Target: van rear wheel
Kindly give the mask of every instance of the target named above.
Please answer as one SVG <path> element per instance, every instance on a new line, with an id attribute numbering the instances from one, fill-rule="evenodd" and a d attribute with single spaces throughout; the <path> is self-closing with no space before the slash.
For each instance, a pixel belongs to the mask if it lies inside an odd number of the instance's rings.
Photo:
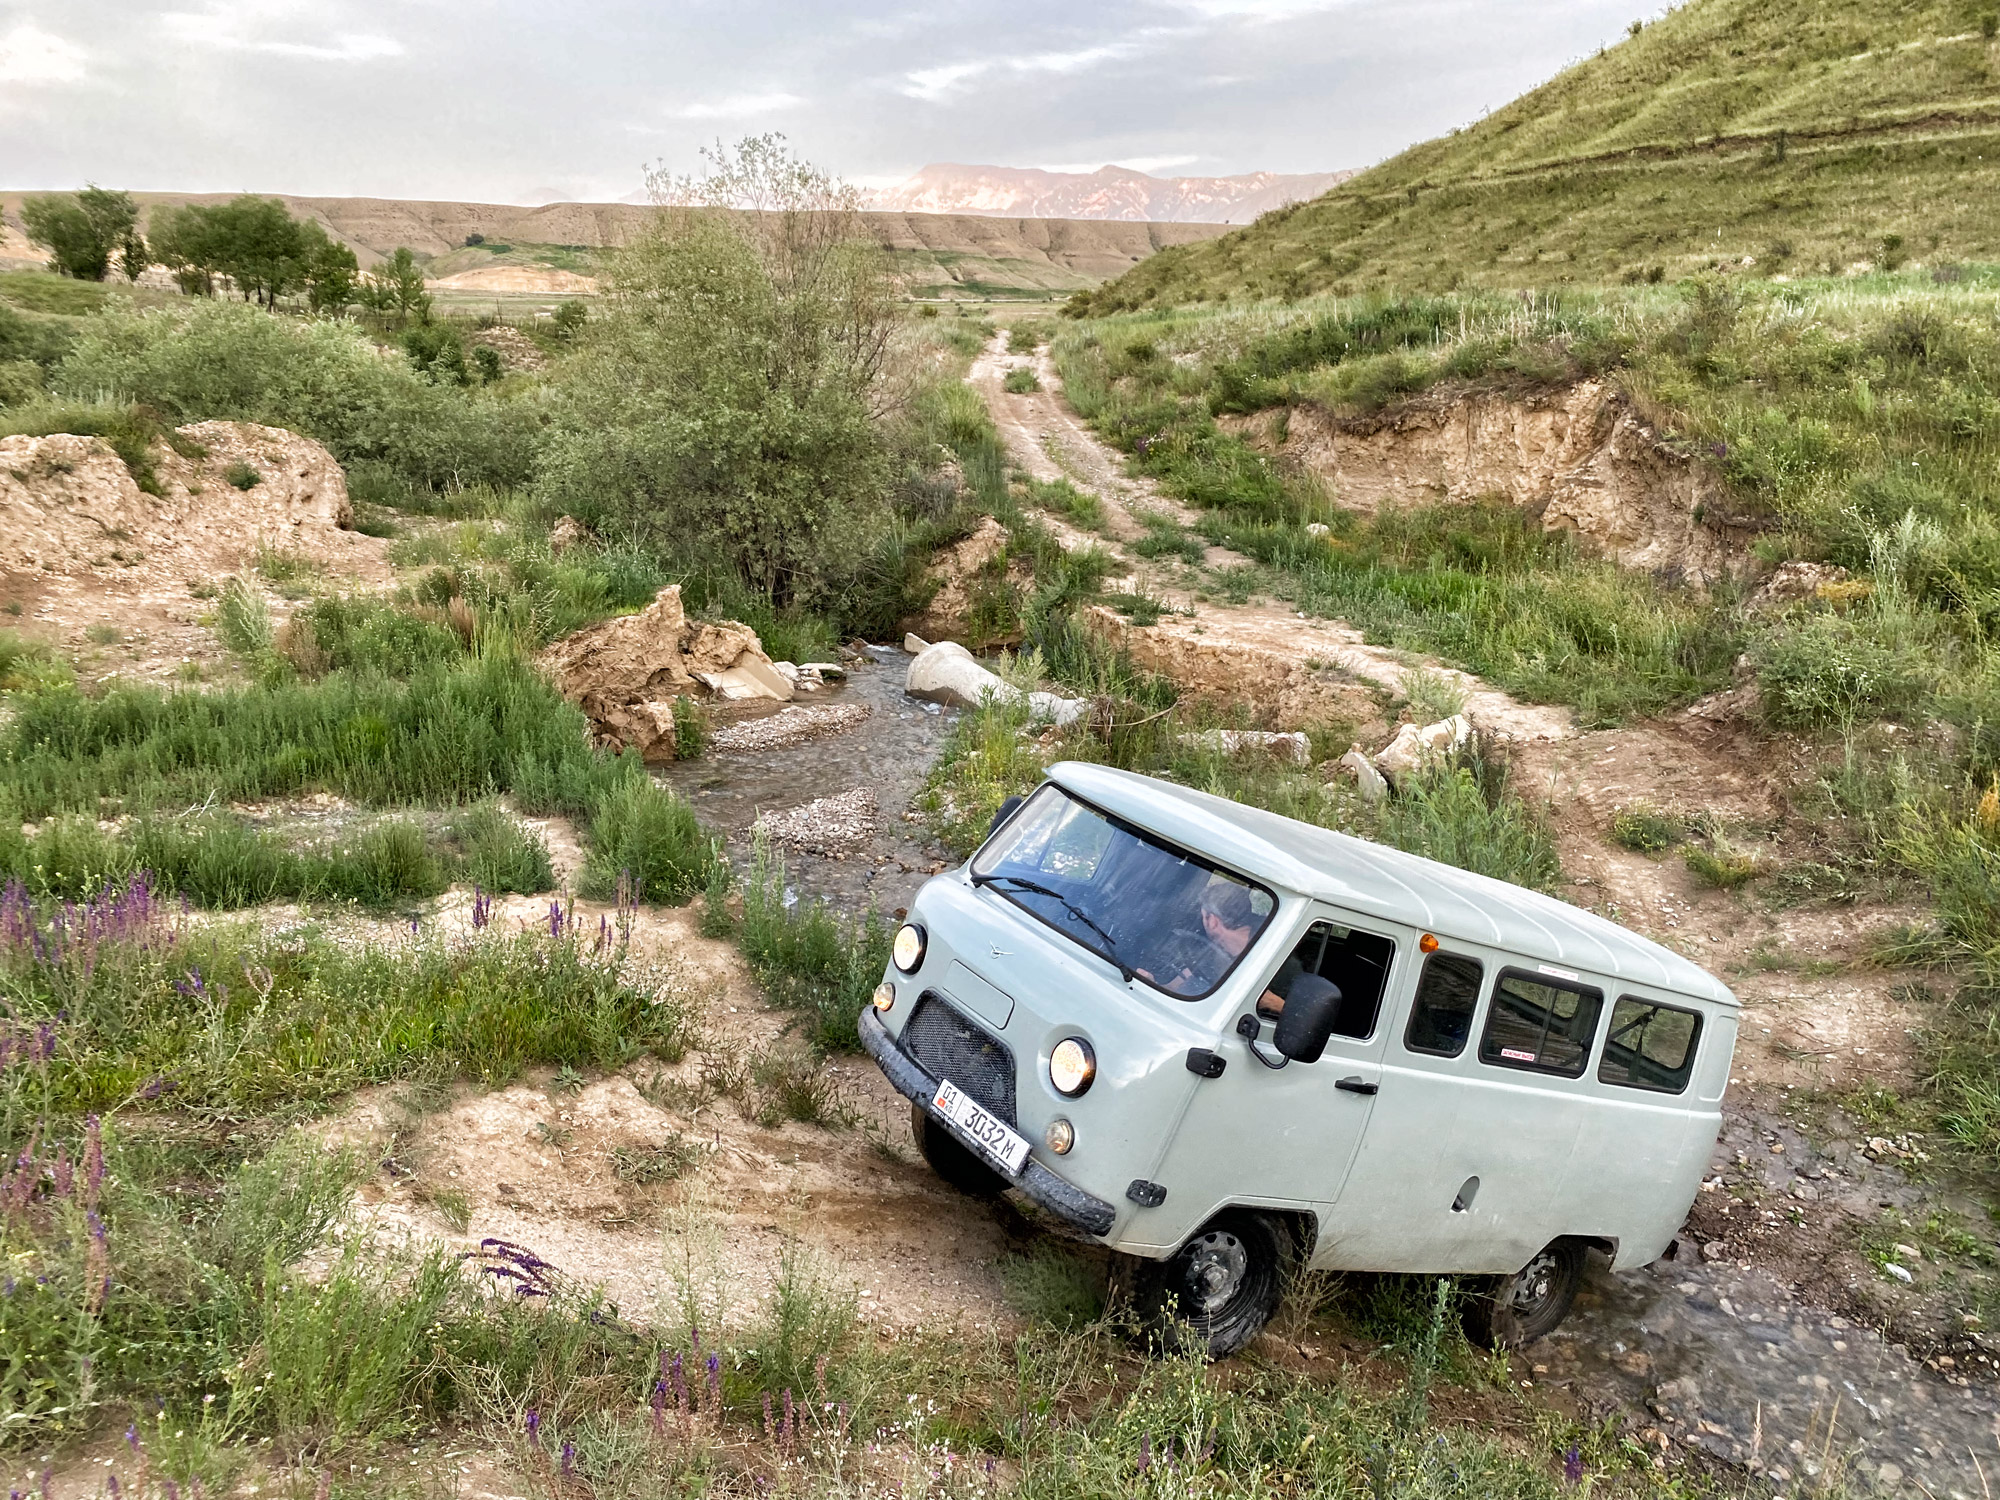
<path id="1" fill-rule="evenodd" d="M 1559 1238 L 1539 1253 L 1520 1272 L 1494 1280 L 1464 1303 L 1463 1319 L 1468 1337 L 1475 1343 L 1492 1350 L 1517 1349 L 1540 1339 L 1558 1327 L 1570 1311 L 1581 1282 L 1586 1250 L 1583 1241 Z"/>
<path id="2" fill-rule="evenodd" d="M 1235 1211 L 1219 1215 L 1164 1261 L 1139 1261 L 1132 1268 L 1132 1302 L 1141 1333 L 1155 1346 L 1168 1354 L 1202 1349 L 1211 1360 L 1238 1353 L 1268 1322 L 1278 1306 L 1285 1266 L 1285 1242 L 1276 1225 L 1266 1215 Z"/>
<path id="3" fill-rule="evenodd" d="M 974 1197 L 995 1197 L 1005 1191 L 1008 1184 L 1002 1176 L 928 1115 L 922 1103 L 912 1102 L 912 1132 L 919 1150 L 936 1175 L 958 1190 Z"/>

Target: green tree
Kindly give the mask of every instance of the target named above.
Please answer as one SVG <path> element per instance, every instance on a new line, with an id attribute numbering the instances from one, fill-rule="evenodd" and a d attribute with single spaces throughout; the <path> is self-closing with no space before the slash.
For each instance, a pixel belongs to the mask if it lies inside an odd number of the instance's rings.
<path id="1" fill-rule="evenodd" d="M 136 239 L 137 206 L 129 194 L 89 186 L 80 193 L 45 195 L 26 198 L 21 212 L 30 240 L 50 251 L 54 268 L 62 274 L 84 280 L 103 281 L 109 273 L 114 255 L 131 239 Z"/>
<path id="2" fill-rule="evenodd" d="M 212 210 L 199 204 L 160 208 L 152 214 L 150 226 L 153 256 L 172 273 L 181 290 L 188 295 L 214 296 L 215 280 L 223 253 Z"/>
<path id="3" fill-rule="evenodd" d="M 308 221 L 303 227 L 305 242 L 305 279 L 309 303 L 314 311 L 320 313 L 339 313 L 357 300 L 359 285 L 359 265 L 352 249 L 329 235 L 316 223 Z"/>
<path id="4" fill-rule="evenodd" d="M 705 153 L 709 170 L 697 179 L 655 174 L 649 183 L 660 209 L 649 229 L 612 264 L 609 307 L 578 336 L 586 355 L 571 365 L 539 482 L 544 493 L 575 513 L 613 516 L 683 551 L 725 561 L 748 583 L 781 604 L 818 596 L 856 559 L 884 512 L 887 458 L 877 421 L 890 399 L 884 374 L 893 317 L 885 259 L 862 231 L 855 192 L 793 156 L 776 135 Z"/>
<path id="5" fill-rule="evenodd" d="M 413 317 L 420 323 L 429 323 L 433 299 L 425 289 L 423 271 L 408 247 L 398 247 L 392 256 L 370 272 L 362 287 L 361 301 L 372 310 L 396 319 L 399 327 Z"/>

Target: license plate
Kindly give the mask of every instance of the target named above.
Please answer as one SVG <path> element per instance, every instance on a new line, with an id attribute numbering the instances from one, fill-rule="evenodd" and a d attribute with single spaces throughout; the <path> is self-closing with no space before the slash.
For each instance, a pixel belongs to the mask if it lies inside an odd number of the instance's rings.
<path id="1" fill-rule="evenodd" d="M 948 1080 L 941 1081 L 933 1102 L 935 1108 L 965 1141 L 1011 1176 L 1018 1176 L 1029 1154 L 1031 1143 L 966 1095 Z"/>

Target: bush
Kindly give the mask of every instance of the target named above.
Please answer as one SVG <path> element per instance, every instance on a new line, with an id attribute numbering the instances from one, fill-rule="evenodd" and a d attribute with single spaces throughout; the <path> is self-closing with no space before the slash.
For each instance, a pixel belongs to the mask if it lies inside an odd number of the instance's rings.
<path id="1" fill-rule="evenodd" d="M 203 303 L 167 311 L 139 312 L 110 309 L 84 324 L 75 347 L 55 370 L 54 389 L 94 399 L 106 391 L 155 409 L 175 424 L 211 419 L 236 419 L 287 428 L 321 441 L 344 463 L 383 462 L 418 486 L 441 489 L 475 483 L 514 485 L 526 480 L 534 449 L 533 427 L 490 397 L 428 382 L 402 360 L 382 359 L 357 328 L 342 322 L 273 319 L 246 304 Z"/>
<path id="2" fill-rule="evenodd" d="M 1026 394 L 1040 391 L 1042 387 L 1036 372 L 1032 368 L 1021 367 L 1009 371 L 1003 381 L 1003 389 L 1010 394 Z"/>
<path id="3" fill-rule="evenodd" d="M 872 910 L 858 919 L 843 919 L 819 901 L 799 901 L 787 907 L 784 865 L 760 839 L 743 892 L 743 910 L 739 946 L 772 1002 L 801 1014 L 813 1044 L 827 1051 L 858 1051 L 857 1021 L 887 963 L 890 935 Z"/>
<path id="4" fill-rule="evenodd" d="M 625 777 L 598 798 L 591 811 L 587 861 L 578 882 L 579 893 L 591 899 L 608 900 L 623 894 L 629 900 L 678 905 L 708 884 L 717 853 L 710 838 L 686 803 L 646 775 L 634 760 Z"/>
<path id="5" fill-rule="evenodd" d="M 1869 611 L 1848 615 L 1818 613 L 1773 627 L 1753 644 L 1750 652 L 1768 721 L 1782 727 L 1817 729 L 1846 726 L 1870 719 L 1910 717 L 1922 700 L 1927 687 L 1927 662 L 1912 642 L 1883 627 L 1880 617 Z"/>
<path id="6" fill-rule="evenodd" d="M 556 882 L 546 842 L 492 801 L 485 801 L 463 813 L 452 823 L 450 831 L 462 850 L 464 877 L 489 892 L 539 893 L 551 889 Z"/>
<path id="7" fill-rule="evenodd" d="M 1614 842 L 1629 850 L 1650 854 L 1664 853 L 1682 841 L 1684 834 L 1683 820 L 1671 814 L 1663 812 L 1648 803 L 1641 802 L 1619 809 L 1613 816 L 1610 827 L 1611 836 Z"/>

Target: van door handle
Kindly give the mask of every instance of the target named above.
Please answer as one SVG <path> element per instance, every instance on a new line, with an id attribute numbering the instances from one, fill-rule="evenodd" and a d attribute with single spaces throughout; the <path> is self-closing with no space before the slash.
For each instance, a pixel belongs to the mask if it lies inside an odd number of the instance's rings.
<path id="1" fill-rule="evenodd" d="M 1340 1090 L 1366 1096 L 1377 1095 L 1380 1086 L 1373 1082 L 1367 1082 L 1357 1076 L 1336 1080 L 1334 1087 Z"/>

